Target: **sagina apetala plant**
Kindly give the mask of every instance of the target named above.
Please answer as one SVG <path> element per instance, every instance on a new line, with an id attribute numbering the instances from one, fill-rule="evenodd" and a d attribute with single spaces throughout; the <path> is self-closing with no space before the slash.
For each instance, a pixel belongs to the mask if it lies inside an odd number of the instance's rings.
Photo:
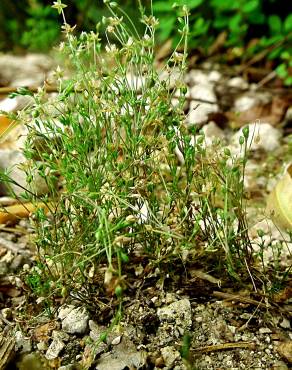
<path id="1" fill-rule="evenodd" d="M 50 98 L 42 88 L 34 97 L 34 108 L 26 113 L 29 132 L 25 153 L 30 165 L 27 170 L 29 180 L 35 171 L 47 181 L 51 194 L 42 200 L 49 206 L 49 214 L 40 209 L 34 216 L 38 257 L 37 265 L 27 279 L 31 287 L 45 300 L 70 294 L 88 300 L 91 284 L 119 301 L 127 284 L 123 271 L 123 263 L 137 263 L 137 275 L 142 274 L 147 263 L 156 268 L 156 274 L 166 265 L 172 266 L 174 260 L 182 260 L 187 263 L 193 259 L 216 253 L 217 268 L 227 268 L 232 276 L 239 280 L 243 265 L 251 264 L 252 254 L 248 237 L 243 201 L 243 181 L 245 158 L 234 159 L 219 142 L 210 149 L 206 148 L 203 134 L 185 124 L 184 106 L 187 89 L 183 81 L 186 70 L 188 23 L 188 12 L 185 7 L 181 9 L 181 41 L 160 72 L 155 66 L 154 54 L 156 18 L 146 15 L 141 7 L 141 21 L 145 27 L 144 34 L 140 35 L 131 21 L 114 3 L 107 3 L 111 16 L 103 20 L 106 30 L 106 43 L 102 42 L 97 32 L 83 33 L 78 37 L 74 35 L 74 28 L 66 23 L 63 4 L 59 1 L 54 5 L 63 17 L 66 42 L 60 44 L 60 50 L 66 57 L 64 70 L 58 67 L 54 72 L 59 94 Z M 241 138 L 244 155 L 246 153 L 248 132 Z M 34 202 L 34 196 L 27 194 Z"/>

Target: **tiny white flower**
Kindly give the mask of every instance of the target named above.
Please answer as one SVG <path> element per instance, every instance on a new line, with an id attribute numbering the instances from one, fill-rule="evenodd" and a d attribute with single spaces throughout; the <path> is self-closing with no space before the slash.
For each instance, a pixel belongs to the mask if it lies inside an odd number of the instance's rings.
<path id="1" fill-rule="evenodd" d="M 110 26 L 107 26 L 106 31 L 109 33 L 113 33 L 114 31 L 114 27 L 112 25 L 108 25 Z"/>
<path id="2" fill-rule="evenodd" d="M 117 50 L 117 48 L 115 44 L 110 44 L 105 46 L 105 50 L 109 53 L 115 53 Z"/>
<path id="3" fill-rule="evenodd" d="M 52 8 L 58 9 L 57 10 L 60 15 L 62 11 L 62 10 L 67 7 L 67 5 L 62 3 L 61 0 L 57 0 L 56 2 L 53 2 Z"/>
<path id="4" fill-rule="evenodd" d="M 132 37 L 131 36 L 128 40 L 126 45 L 129 46 L 133 45 L 134 42 Z"/>
<path id="5" fill-rule="evenodd" d="M 60 42 L 59 47 L 59 51 L 63 52 L 62 51 L 65 49 L 65 43 L 64 42 Z"/>

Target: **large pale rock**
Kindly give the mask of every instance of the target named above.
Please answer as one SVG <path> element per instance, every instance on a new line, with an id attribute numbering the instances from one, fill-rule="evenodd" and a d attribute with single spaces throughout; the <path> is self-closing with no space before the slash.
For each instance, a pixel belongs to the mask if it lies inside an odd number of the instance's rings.
<path id="1" fill-rule="evenodd" d="M 58 319 L 63 320 L 64 320 L 75 307 L 76 306 L 70 305 L 64 305 L 60 307 L 58 314 Z"/>
<path id="2" fill-rule="evenodd" d="M 20 110 L 32 104 L 33 100 L 32 97 L 28 96 L 17 96 L 14 98 L 8 98 L 8 97 L 0 101 L 0 111 L 9 112 L 15 112 L 18 110 Z"/>
<path id="3" fill-rule="evenodd" d="M 190 301 L 187 299 L 183 299 L 178 301 L 177 301 L 168 305 L 158 309 L 157 312 L 158 317 L 161 322 L 173 322 L 178 326 L 186 330 L 191 328 L 192 322 L 192 314 Z"/>
<path id="4" fill-rule="evenodd" d="M 208 101 L 208 103 L 198 101 L 194 100 L 190 102 L 189 113 L 186 120 L 188 124 L 192 125 L 204 123 L 208 120 L 209 114 L 217 112 L 219 109 L 216 96 L 212 84 L 207 83 L 205 84 L 199 84 L 194 86 L 189 89 L 189 97 L 195 99 Z"/>
<path id="5" fill-rule="evenodd" d="M 65 346 L 64 342 L 62 340 L 58 339 L 54 339 L 50 345 L 45 355 L 46 359 L 48 360 L 52 360 L 57 358 L 62 350 Z"/>
<path id="6" fill-rule="evenodd" d="M 145 352 L 141 351 L 137 351 L 135 345 L 124 335 L 120 344 L 113 346 L 112 351 L 101 355 L 98 361 L 97 360 L 96 370 L 122 370 L 127 368 L 132 369 L 141 369 L 145 364 L 146 360 L 146 356 Z"/>
<path id="7" fill-rule="evenodd" d="M 10 190 L 18 196 L 25 191 L 25 189 L 29 190 L 38 195 L 44 194 L 48 192 L 48 187 L 44 178 L 39 175 L 36 170 L 35 172 L 34 170 L 32 182 L 28 183 L 26 174 L 24 170 L 26 163 L 26 159 L 21 151 L 16 149 L 0 149 L 0 172 L 8 171 L 8 174 L 12 182 L 7 183 L 3 183 L 0 178 L 0 193 L 5 194 L 9 193 Z"/>
<path id="8" fill-rule="evenodd" d="M 159 80 L 162 81 L 166 82 L 167 86 L 171 89 L 174 88 L 182 81 L 183 77 L 181 71 L 177 68 L 169 72 L 164 69 L 159 75 Z"/>
<path id="9" fill-rule="evenodd" d="M 205 142 L 206 146 L 211 146 L 215 139 L 222 141 L 225 139 L 225 135 L 223 130 L 222 130 L 212 121 L 207 124 L 203 126 L 202 130 L 205 136 Z"/>
<path id="10" fill-rule="evenodd" d="M 161 353 L 164 360 L 165 365 L 169 368 L 173 368 L 174 365 L 176 361 L 180 359 L 180 353 L 172 346 L 166 346 L 161 349 Z"/>
<path id="11" fill-rule="evenodd" d="M 214 70 L 210 72 L 196 69 L 191 69 L 188 73 L 185 78 L 185 82 L 189 85 L 191 86 L 199 84 L 200 85 L 208 84 L 212 84 L 218 82 L 221 78 L 222 77 L 221 73 L 215 70 Z"/>
<path id="12" fill-rule="evenodd" d="M 141 91 L 144 86 L 145 88 L 145 85 L 146 81 L 144 77 L 133 75 L 135 74 L 127 74 L 126 76 L 126 80 L 129 88 L 136 91 Z M 123 85 L 120 87 L 123 88 Z"/>
<path id="13" fill-rule="evenodd" d="M 227 82 L 227 86 L 236 88 L 241 89 L 243 90 L 248 88 L 249 86 L 245 79 L 239 76 L 237 76 L 232 78 Z"/>
<path id="14" fill-rule="evenodd" d="M 17 350 L 21 353 L 31 352 L 32 350 L 32 345 L 31 340 L 30 338 L 25 336 L 23 332 L 19 331 L 18 330 L 15 334 L 15 345 Z"/>
<path id="15" fill-rule="evenodd" d="M 87 311 L 83 308 L 78 307 L 71 310 L 65 318 L 63 319 L 62 324 L 62 330 L 70 334 L 83 334 L 87 331 L 88 327 L 89 316 Z"/>
<path id="16" fill-rule="evenodd" d="M 252 123 L 248 125 L 249 129 L 249 135 L 248 139 L 247 144 L 248 149 L 253 150 L 257 150 L 261 149 L 267 152 L 272 152 L 279 148 L 281 144 L 280 139 L 281 141 L 282 134 L 280 130 L 275 128 L 268 123 L 262 123 L 258 124 Z M 240 148 L 239 140 L 242 135 L 242 131 L 246 126 L 242 127 L 237 133 L 235 133 L 231 140 L 235 150 L 232 151 L 239 154 Z"/>
<path id="17" fill-rule="evenodd" d="M 53 66 L 53 62 L 51 58 L 46 55 L 38 54 L 28 54 L 25 56 L 17 56 L 8 54 L 0 55 L 0 83 L 5 86 L 9 85 L 18 87 L 19 86 L 39 85 L 41 83 L 45 80 L 48 72 Z"/>
<path id="18" fill-rule="evenodd" d="M 289 236 L 286 232 L 282 231 L 269 219 L 265 219 L 258 222 L 254 225 L 248 230 L 249 237 L 252 243 L 253 249 L 255 253 L 262 253 L 262 259 L 265 265 L 272 262 L 274 263 L 276 258 L 278 263 L 280 258 L 281 262 L 281 266 L 286 266 L 289 260 L 289 255 L 292 245 L 289 241 Z M 275 254 L 275 250 L 280 240 L 286 240 L 281 251 L 280 255 Z M 257 235 L 259 230 L 264 233 L 261 238 Z M 262 251 L 260 246 L 263 244 L 264 248 L 263 247 Z"/>
<path id="19" fill-rule="evenodd" d="M 234 107 L 234 111 L 237 112 L 244 112 L 255 107 L 256 106 L 260 105 L 264 105 L 270 103 L 272 99 L 271 95 L 268 93 L 261 93 L 257 92 L 257 93 L 252 92 L 248 92 L 239 96 L 236 100 L 235 98 Z"/>
<path id="20" fill-rule="evenodd" d="M 266 188 L 268 179 L 264 176 L 258 176 L 257 173 L 258 173 L 260 168 L 259 164 L 256 161 L 250 160 L 246 162 L 245 170 L 244 183 L 245 189 L 250 191 L 255 190 L 260 191 L 258 190 L 264 189 Z"/>

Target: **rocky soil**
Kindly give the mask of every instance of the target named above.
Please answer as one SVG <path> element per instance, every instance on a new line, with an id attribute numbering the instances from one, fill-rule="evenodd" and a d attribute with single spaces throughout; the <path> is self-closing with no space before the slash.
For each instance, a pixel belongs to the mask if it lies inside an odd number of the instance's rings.
<path id="1" fill-rule="evenodd" d="M 102 370 L 145 369 L 198 369 L 202 370 L 239 369 L 274 369 L 283 370 L 292 368 L 292 286 L 288 276 L 286 288 L 280 292 L 271 300 L 253 290 L 251 283 L 244 288 L 230 284 L 224 276 L 218 278 L 196 265 L 188 265 L 188 272 L 183 261 L 167 274 L 154 267 L 147 272 L 142 262 L 140 271 L 129 266 L 128 276 L 132 277 L 131 284 L 123 301 L 121 321 L 112 328 L 108 328 L 116 314 L 119 302 L 110 297 L 100 297 L 93 287 L 90 293 L 81 291 L 79 296 L 71 296 L 69 300 L 59 302 L 59 307 L 42 312 L 37 309 L 41 302 L 33 300 L 23 278 L 24 272 L 32 268 L 35 258 L 33 241 L 34 228 L 30 220 L 25 218 L 31 213 L 17 210 L 17 217 L 8 217 L 4 211 L 0 215 L 0 368 L 27 370 L 53 368 L 64 370 L 84 368 Z M 283 234 L 271 221 L 265 220 L 257 205 L 264 205 L 269 194 L 282 176 L 291 161 L 292 101 L 292 90 L 265 86 L 259 81 L 254 82 L 237 74 L 223 71 L 217 66 L 206 63 L 199 69 L 191 69 L 186 76 L 189 89 L 186 109 L 188 124 L 199 124 L 206 135 L 206 145 L 211 145 L 215 137 L 226 143 L 234 155 L 239 151 L 238 139 L 243 126 L 248 124 L 256 139 L 251 144 L 252 157 L 248 163 L 245 184 L 251 199 L 248 214 L 251 226 L 249 232 L 255 246 L 258 240 L 257 229 L 264 229 L 268 235 L 265 240 L 267 247 L 263 258 L 268 265 L 275 257 L 271 245 L 287 240 L 279 258 L 281 266 L 291 266 L 292 244 L 288 235 Z M 49 77 L 54 64 L 47 56 L 29 55 L 23 58 L 3 55 L 0 59 L 0 86 L 37 86 Z M 17 127 L 0 144 L 0 167 L 3 170 L 26 161 L 21 151 L 24 143 L 23 128 Z M 3 95 L 0 101 L 0 111 L 16 112 L 31 101 L 23 97 L 12 100 Z M 8 189 L 2 184 L 0 201 L 1 207 L 12 207 L 16 200 L 9 197 Z M 13 168 L 12 177 L 26 188 L 26 178 L 17 166 Z M 40 194 L 46 191 L 44 184 L 37 178 L 34 185 Z M 8 127 L 3 115 L 0 119 L 0 134 Z M 16 194 L 22 193 L 20 187 L 13 187 Z"/>

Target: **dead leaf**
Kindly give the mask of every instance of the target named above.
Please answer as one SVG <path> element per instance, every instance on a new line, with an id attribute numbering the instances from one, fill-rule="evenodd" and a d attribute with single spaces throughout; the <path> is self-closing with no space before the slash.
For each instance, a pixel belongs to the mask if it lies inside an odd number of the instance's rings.
<path id="1" fill-rule="evenodd" d="M 228 34 L 225 30 L 218 35 L 213 44 L 209 47 L 208 51 L 208 55 L 210 56 L 215 54 L 220 51 L 225 44 Z"/>
<path id="2" fill-rule="evenodd" d="M 49 210 L 47 206 L 43 203 L 39 203 L 35 204 L 30 202 L 26 203 L 18 204 L 2 208 L 4 209 L 4 210 L 0 212 L 0 224 L 12 223 L 16 223 L 17 222 L 19 218 L 28 218 L 30 214 L 40 208 L 43 208 L 46 212 Z"/>
<path id="3" fill-rule="evenodd" d="M 9 297 L 13 298 L 18 297 L 22 294 L 21 290 L 14 287 L 2 286 L 0 286 L 0 292 L 1 292 Z"/>
<path id="4" fill-rule="evenodd" d="M 266 211 L 268 215 L 278 227 L 284 230 L 292 230 L 292 207 L 291 209 L 292 201 L 292 164 L 290 164 L 287 169 L 283 177 L 279 181 L 268 197 L 267 200 Z"/>
<path id="5" fill-rule="evenodd" d="M 200 279 L 205 280 L 211 283 L 218 285 L 220 285 L 221 281 L 219 279 L 215 278 L 212 276 L 206 273 L 201 270 L 191 270 L 191 272 L 190 272 L 192 277 L 196 277 Z"/>
<path id="6" fill-rule="evenodd" d="M 283 303 L 288 302 L 288 300 L 292 298 L 292 286 L 288 286 L 273 296 L 273 301 L 275 301 L 277 303 Z"/>
<path id="7" fill-rule="evenodd" d="M 289 364 L 292 364 L 292 340 L 288 340 L 290 341 L 286 341 L 279 344 L 276 348 L 281 357 L 287 361 L 288 361 Z"/>
<path id="8" fill-rule="evenodd" d="M 5 133 L 5 132 L 9 127 L 12 123 L 12 121 L 8 118 L 5 116 L 0 116 L 0 138 L 1 136 L 1 135 Z"/>
<path id="9" fill-rule="evenodd" d="M 52 331 L 57 328 L 57 324 L 56 321 L 51 321 L 34 329 L 33 334 L 34 339 L 39 342 L 41 342 L 41 341 L 46 343 L 49 341 Z"/>
<path id="10" fill-rule="evenodd" d="M 15 354 L 15 338 L 13 332 L 4 329 L 4 333 L 1 333 L 0 340 L 0 369 L 4 369 L 9 368 L 9 364 Z"/>

